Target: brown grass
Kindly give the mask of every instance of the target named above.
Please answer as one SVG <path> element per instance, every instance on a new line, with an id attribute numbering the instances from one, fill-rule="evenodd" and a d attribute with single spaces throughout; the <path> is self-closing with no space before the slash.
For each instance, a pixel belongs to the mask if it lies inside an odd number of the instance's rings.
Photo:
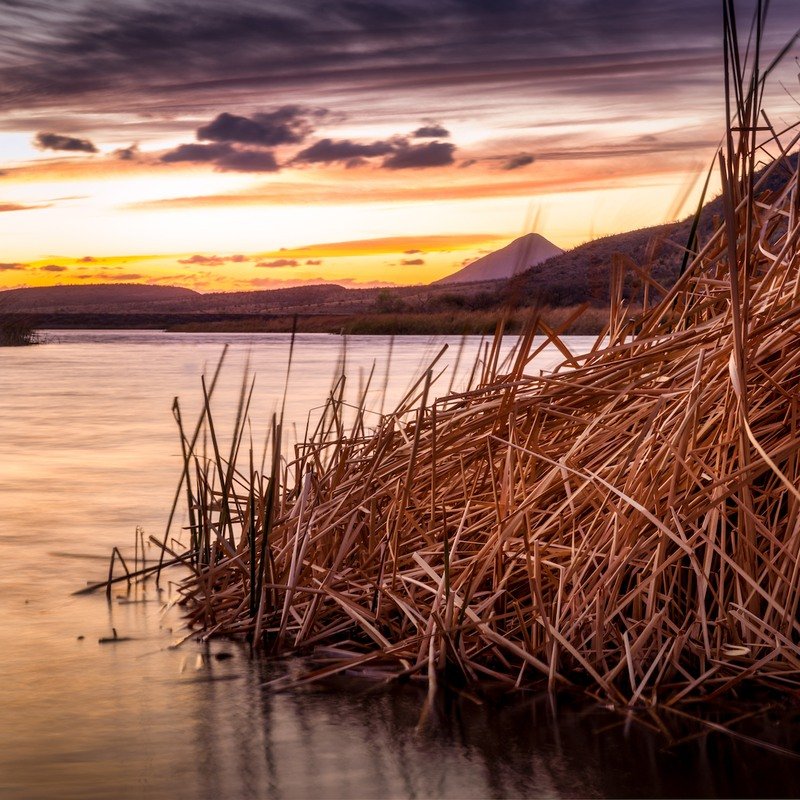
<path id="1" fill-rule="evenodd" d="M 209 635 L 240 636 L 274 654 L 311 653 L 320 665 L 293 683 L 312 681 L 346 670 L 376 677 L 425 680 L 433 693 L 441 679 L 472 686 L 489 682 L 510 688 L 579 685 L 617 705 L 676 704 L 700 698 L 727 697 L 753 682 L 782 691 L 800 688 L 800 279 L 797 171 L 790 172 L 781 191 L 761 191 L 763 183 L 785 167 L 790 143 L 771 130 L 767 142 L 781 151 L 754 186 L 759 81 L 756 73 L 750 92 L 741 92 L 731 119 L 739 120 L 721 157 L 726 220 L 691 259 L 677 284 L 668 291 L 654 285 L 646 270 L 618 259 L 613 270 L 611 315 L 605 332 L 588 352 L 572 356 L 554 330 L 537 318 L 526 327 L 511 358 L 500 364 L 499 334 L 476 365 L 468 390 L 434 399 L 436 362 L 394 411 L 368 430 L 362 407 L 346 428 L 343 380 L 333 387 L 323 419 L 286 464 L 280 461 L 281 421 L 273 419 L 273 461 L 266 473 L 241 451 L 250 391 L 245 383 L 231 452 L 221 455 L 206 395 L 209 453 L 198 453 L 193 438 L 184 435 L 192 547 L 172 559 L 191 560 L 192 572 L 180 587 L 189 622 Z M 564 364 L 550 374 L 529 375 L 535 333 L 545 333 L 564 353 Z M 622 296 L 624 270 L 636 269 L 643 282 L 642 312 L 634 322 Z"/>

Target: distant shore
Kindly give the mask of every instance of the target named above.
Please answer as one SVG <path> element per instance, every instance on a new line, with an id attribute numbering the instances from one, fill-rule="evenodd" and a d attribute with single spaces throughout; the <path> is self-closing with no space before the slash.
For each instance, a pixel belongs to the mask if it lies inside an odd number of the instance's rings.
<path id="1" fill-rule="evenodd" d="M 526 306 L 509 313 L 501 309 L 475 311 L 338 314 L 272 315 L 237 314 L 89 313 L 50 313 L 24 316 L 38 329 L 111 329 L 158 330 L 185 333 L 289 333 L 296 327 L 297 332 L 360 335 L 480 335 L 494 333 L 500 320 L 507 317 L 507 331 L 513 333 L 519 331 L 535 311 Z M 541 308 L 541 316 L 548 325 L 567 334 L 590 335 L 600 333 L 607 319 L 607 309 L 590 306 L 575 321 L 569 322 L 576 308 Z"/>

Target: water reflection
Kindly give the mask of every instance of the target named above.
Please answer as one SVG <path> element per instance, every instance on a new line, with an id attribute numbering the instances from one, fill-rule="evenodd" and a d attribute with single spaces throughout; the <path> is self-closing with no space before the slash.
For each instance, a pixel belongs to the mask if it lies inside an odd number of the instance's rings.
<path id="1" fill-rule="evenodd" d="M 544 698 L 517 698 L 500 706 L 444 695 L 425 727 L 418 729 L 423 696 L 412 687 L 381 688 L 342 680 L 328 688 L 275 695 L 263 684 L 296 663 L 255 660 L 237 644 L 188 642 L 176 651 L 166 647 L 181 625 L 175 610 L 162 616 L 159 596 L 151 585 L 126 597 L 121 586 L 108 605 L 103 597 L 74 597 L 70 594 L 86 580 L 102 577 L 112 545 L 132 545 L 136 526 L 161 534 L 175 488 L 181 456 L 170 409 L 173 396 L 180 395 L 187 420 L 200 408 L 199 376 L 204 365 L 214 365 L 224 342 L 232 342 L 225 378 L 215 401 L 221 431 L 235 410 L 242 368 L 248 357 L 258 377 L 254 415 L 255 440 L 282 394 L 287 352 L 287 336 L 201 336 L 97 332 L 64 334 L 58 343 L 0 353 L 0 762 L 0 798 L 183 798 L 637 796 L 792 796 L 797 763 L 713 733 L 674 749 L 664 750 L 665 739 L 640 726 L 621 726 L 617 717 L 595 707 L 561 701 L 557 710 Z M 342 345 L 337 337 L 307 335 L 298 339 L 286 418 L 302 422 L 328 388 Z M 395 342 L 388 392 L 397 399 L 440 344 L 422 336 Z M 377 357 L 376 387 L 382 387 L 387 338 L 354 337 L 349 343 L 350 375 L 368 371 Z M 769 721 L 751 721 L 739 729 L 797 750 L 800 727 L 795 711 Z M 99 645 L 114 627 L 131 641 Z"/>
<path id="2" fill-rule="evenodd" d="M 209 757 L 200 769 L 207 796 L 356 798 L 363 797 L 720 797 L 793 796 L 798 763 L 716 733 L 700 734 L 700 727 L 663 717 L 673 741 L 693 732 L 693 740 L 668 748 L 669 737 L 580 699 L 522 696 L 480 704 L 453 693 L 442 693 L 432 715 L 419 726 L 425 693 L 412 687 L 378 686 L 343 679 L 324 688 L 275 694 L 263 684 L 286 666 L 260 661 L 257 668 L 245 670 L 241 681 L 214 683 L 214 688 L 198 692 L 197 741 Z M 772 718 L 759 716 L 748 730 L 763 740 L 791 746 L 800 719 L 783 714 Z M 229 676 L 237 665 L 212 663 L 212 672 Z M 237 742 L 236 752 L 218 747 L 220 741 Z"/>

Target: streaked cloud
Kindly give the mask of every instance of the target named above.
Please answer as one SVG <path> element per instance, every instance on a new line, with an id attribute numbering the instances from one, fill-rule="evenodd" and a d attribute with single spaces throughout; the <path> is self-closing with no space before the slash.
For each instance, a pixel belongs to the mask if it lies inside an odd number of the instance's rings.
<path id="1" fill-rule="evenodd" d="M 300 262 L 295 259 L 278 258 L 270 261 L 261 261 L 256 263 L 255 266 L 261 268 L 271 268 L 298 267 Z"/>
<path id="2" fill-rule="evenodd" d="M 7 212 L 37 210 L 49 207 L 51 204 L 32 205 L 10 202 L 0 202 L 0 213 Z"/>
<path id="3" fill-rule="evenodd" d="M 242 263 L 252 260 L 251 257 L 241 254 L 236 254 L 228 256 L 218 256 L 214 255 L 210 256 L 201 254 L 195 254 L 183 259 L 178 259 L 178 263 L 190 265 L 213 266 L 221 266 L 227 263 Z"/>
<path id="4" fill-rule="evenodd" d="M 510 171 L 524 167 L 533 163 L 535 159 L 531 154 L 523 153 L 508 158 L 502 165 L 502 170 Z"/>

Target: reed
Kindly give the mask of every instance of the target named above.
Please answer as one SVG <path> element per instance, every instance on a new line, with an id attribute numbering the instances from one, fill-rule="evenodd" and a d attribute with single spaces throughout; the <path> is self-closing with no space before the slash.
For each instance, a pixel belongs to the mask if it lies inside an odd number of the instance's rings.
<path id="1" fill-rule="evenodd" d="M 14 317 L 9 317 L 5 318 L 0 318 L 0 347 L 7 346 L 25 346 L 37 344 L 41 341 L 40 336 L 28 320 Z"/>
<path id="2" fill-rule="evenodd" d="M 605 329 L 588 352 L 572 355 L 556 330 L 537 317 L 528 321 L 510 357 L 500 361 L 501 326 L 475 365 L 467 389 L 436 397 L 436 360 L 396 408 L 369 428 L 365 421 L 366 390 L 354 413 L 347 414 L 342 376 L 332 388 L 319 425 L 281 461 L 281 419 L 272 420 L 272 463 L 266 471 L 244 456 L 248 387 L 245 382 L 229 458 L 219 452 L 208 393 L 203 414 L 214 453 L 206 455 L 181 431 L 193 543 L 188 554 L 168 553 L 191 570 L 179 588 L 189 623 L 210 636 L 239 636 L 272 654 L 311 654 L 315 665 L 293 684 L 318 680 L 346 670 L 371 677 L 425 681 L 433 693 L 439 682 L 519 688 L 579 686 L 615 705 L 675 705 L 728 696 L 756 683 L 781 691 L 800 689 L 800 188 L 793 130 L 775 131 L 759 105 L 764 80 L 774 64 L 759 73 L 757 58 L 745 78 L 746 57 L 739 53 L 731 3 L 726 2 L 725 41 L 731 120 L 719 157 L 726 217 L 699 250 L 693 236 L 680 279 L 669 291 L 648 277 L 647 269 L 618 260 L 613 269 L 611 310 Z M 528 374 L 538 332 L 562 351 L 565 361 L 551 373 Z M 635 317 L 622 295 L 624 272 L 633 269 L 647 288 Z M 756 173 L 756 157 L 772 152 L 765 169 Z"/>

